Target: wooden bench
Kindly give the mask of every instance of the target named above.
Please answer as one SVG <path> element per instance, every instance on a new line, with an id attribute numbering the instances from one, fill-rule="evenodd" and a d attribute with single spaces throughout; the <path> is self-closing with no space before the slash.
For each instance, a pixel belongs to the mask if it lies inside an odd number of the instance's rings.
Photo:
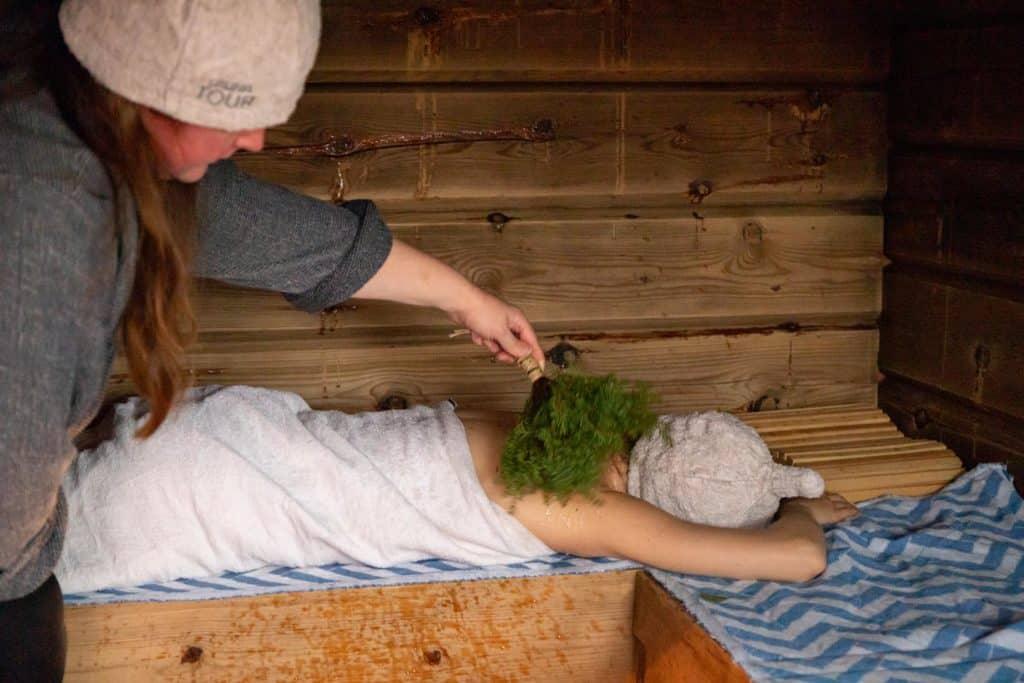
<path id="1" fill-rule="evenodd" d="M 210 601 L 109 604 L 67 608 L 69 648 L 66 681 L 241 680 L 362 681 L 378 680 L 543 681 L 747 681 L 742 670 L 644 570 L 628 570 L 603 573 L 287 593 Z M 774 451 L 821 472 L 830 487 L 857 502 L 886 492 L 914 495 L 934 492 L 962 472 L 960 460 L 939 442 L 906 439 L 879 409 L 868 406 L 841 406 L 742 414 L 742 418 L 757 429 Z"/>

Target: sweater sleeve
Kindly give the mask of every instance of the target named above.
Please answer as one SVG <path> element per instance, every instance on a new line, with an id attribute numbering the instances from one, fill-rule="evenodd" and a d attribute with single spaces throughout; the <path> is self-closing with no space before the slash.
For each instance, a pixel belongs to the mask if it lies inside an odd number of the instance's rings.
<path id="1" fill-rule="evenodd" d="M 311 313 L 348 299 L 365 284 L 381 266 L 391 250 L 391 235 L 372 202 L 363 200 L 352 201 L 336 206 L 254 178 L 242 172 L 230 161 L 222 161 L 210 167 L 200 185 L 197 205 L 199 240 L 195 266 L 197 275 L 241 286 L 280 291 L 297 308 Z"/>
<path id="2" fill-rule="evenodd" d="M 0 175 L 0 293 L 0 502 L 0 601 L 26 595 L 47 579 L 60 553 L 65 516 L 60 486 L 64 470 L 75 451 L 68 433 L 81 334 L 78 297 L 92 294 L 86 268 L 66 246 L 85 230 L 79 208 L 60 193 L 42 183 Z"/>

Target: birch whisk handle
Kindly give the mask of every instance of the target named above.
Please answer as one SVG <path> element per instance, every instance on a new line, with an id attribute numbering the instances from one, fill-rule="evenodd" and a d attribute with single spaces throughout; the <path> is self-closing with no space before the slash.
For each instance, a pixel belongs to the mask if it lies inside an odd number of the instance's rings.
<path id="1" fill-rule="evenodd" d="M 543 376 L 543 372 L 535 358 L 531 355 L 527 355 L 517 360 L 517 365 L 525 371 L 531 383 L 535 382 Z"/>

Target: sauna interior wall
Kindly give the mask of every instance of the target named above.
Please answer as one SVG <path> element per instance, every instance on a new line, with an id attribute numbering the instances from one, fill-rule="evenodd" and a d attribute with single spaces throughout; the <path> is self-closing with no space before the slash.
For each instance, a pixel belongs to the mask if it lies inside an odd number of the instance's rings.
<path id="1" fill-rule="evenodd" d="M 887 378 L 880 387 L 880 404 L 909 435 L 942 440 L 967 462 L 1006 461 L 1024 465 L 1024 148 L 1024 4 L 1004 0 L 907 0 L 895 17 L 890 119 L 891 129 L 890 185 L 886 208 L 886 254 L 894 262 L 886 269 L 880 364 Z"/>
<path id="2" fill-rule="evenodd" d="M 762 2 L 642 0 L 451 1 L 333 0 L 325 2 L 321 51 L 293 119 L 268 134 L 268 146 L 318 145 L 331 137 L 373 142 L 377 136 L 525 128 L 549 120 L 556 138 L 549 142 L 499 141 L 392 147 L 337 158 L 308 150 L 286 157 L 267 151 L 239 159 L 246 171 L 316 197 L 372 198 L 396 235 L 448 262 L 476 283 L 524 308 L 554 360 L 649 382 L 662 396 L 660 410 L 710 408 L 757 410 L 832 404 L 876 404 L 883 259 L 882 201 L 886 190 L 886 95 L 890 47 L 888 2 L 768 0 Z M 454 325 L 439 313 L 368 301 L 347 301 L 316 317 L 296 312 L 278 295 L 201 282 L 199 301 L 200 338 L 190 360 L 199 382 L 246 383 L 297 391 L 315 406 L 351 410 L 455 398 L 463 405 L 518 410 L 529 387 L 520 370 L 498 365 L 465 337 L 449 338 Z M 114 394 L 131 390 L 122 365 L 111 379 Z"/>

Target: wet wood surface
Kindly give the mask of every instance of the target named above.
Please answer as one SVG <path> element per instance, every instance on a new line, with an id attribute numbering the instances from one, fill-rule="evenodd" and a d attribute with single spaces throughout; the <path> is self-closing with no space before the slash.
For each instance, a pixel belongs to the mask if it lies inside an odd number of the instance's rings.
<path id="1" fill-rule="evenodd" d="M 65 681 L 79 681 L 353 681 L 634 681 L 632 623 L 635 570 L 605 573 L 288 593 L 248 598 L 169 603 L 137 603 L 67 608 L 66 620 L 70 646 Z"/>

